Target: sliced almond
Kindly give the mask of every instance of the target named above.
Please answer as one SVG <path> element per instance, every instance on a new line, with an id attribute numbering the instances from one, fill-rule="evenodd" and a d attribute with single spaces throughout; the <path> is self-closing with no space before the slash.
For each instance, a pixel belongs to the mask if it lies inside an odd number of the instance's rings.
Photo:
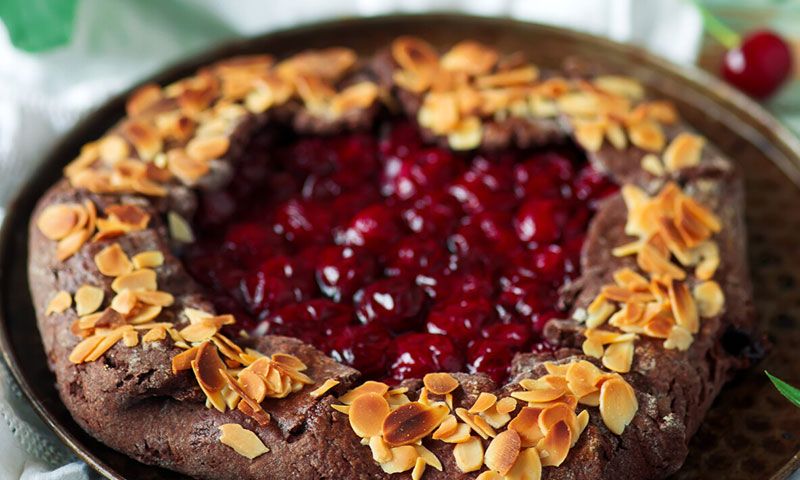
<path id="1" fill-rule="evenodd" d="M 369 439 L 369 444 L 372 454 L 374 460 L 379 463 L 384 463 L 388 462 L 392 460 L 392 453 L 389 447 L 379 434 Z"/>
<path id="2" fill-rule="evenodd" d="M 126 347 L 133 347 L 138 345 L 139 339 L 138 332 L 132 329 L 124 332 L 122 337 L 123 343 Z"/>
<path id="3" fill-rule="evenodd" d="M 142 343 L 148 343 L 162 340 L 166 338 L 166 330 L 162 327 L 157 327 L 149 330 L 142 337 Z M 190 368 L 190 363 L 187 363 L 186 369 Z M 187 361 L 190 362 L 192 358 Z"/>
<path id="4" fill-rule="evenodd" d="M 634 353 L 634 345 L 632 341 L 613 343 L 606 348 L 602 358 L 603 365 L 610 370 L 621 373 L 629 372 L 631 367 Z"/>
<path id="5" fill-rule="evenodd" d="M 536 444 L 544 435 L 539 426 L 538 417 L 543 409 L 531 407 L 523 407 L 514 419 L 512 419 L 508 425 L 508 429 L 516 431 L 519 434 L 522 446 L 525 447 L 535 446 Z"/>
<path id="6" fill-rule="evenodd" d="M 251 460 L 265 453 L 269 452 L 269 450 L 255 433 L 249 430 L 245 429 L 239 424 L 224 424 L 219 427 L 221 433 L 220 442 L 232 448 L 239 454 Z"/>
<path id="7" fill-rule="evenodd" d="M 682 169 L 699 165 L 702 151 L 705 141 L 703 137 L 686 132 L 682 132 L 674 138 L 664 152 L 663 158 L 667 171 L 674 172 Z"/>
<path id="8" fill-rule="evenodd" d="M 581 397 L 597 390 L 596 384 L 602 373 L 595 365 L 585 360 L 570 363 L 566 375 L 566 379 L 568 383 L 568 389 L 576 396 Z"/>
<path id="9" fill-rule="evenodd" d="M 381 396 L 385 395 L 388 392 L 389 388 L 385 383 L 373 381 L 368 381 L 363 384 L 349 391 L 339 398 L 340 401 L 345 404 L 350 404 L 359 396 L 369 393 L 375 393 Z"/>
<path id="10" fill-rule="evenodd" d="M 691 333 L 696 333 L 699 329 L 699 320 L 696 306 L 688 288 L 685 283 L 674 280 L 669 283 L 669 297 L 673 314 L 677 324 L 685 328 Z"/>
<path id="11" fill-rule="evenodd" d="M 482 392 L 478 397 L 475 402 L 472 406 L 468 411 L 469 413 L 474 414 L 483 412 L 494 406 L 497 402 L 497 398 L 494 394 L 486 392 Z"/>
<path id="12" fill-rule="evenodd" d="M 486 450 L 485 461 L 487 467 L 503 475 L 507 473 L 514 464 L 520 452 L 521 446 L 521 440 L 519 434 L 514 430 L 506 430 L 495 437 L 490 443 Z"/>
<path id="13" fill-rule="evenodd" d="M 440 438 L 440 440 L 446 443 L 450 443 L 455 444 L 462 443 L 469 440 L 471 436 L 471 428 L 466 424 L 462 423 L 458 423 L 455 431 L 451 434 L 445 437 Z"/>
<path id="14" fill-rule="evenodd" d="M 50 240 L 60 240 L 72 233 L 78 224 L 78 210 L 82 210 L 81 206 L 77 204 L 53 204 L 46 207 L 39 216 L 36 223 L 39 230 Z"/>
<path id="15" fill-rule="evenodd" d="M 271 359 L 275 364 L 294 370 L 299 371 L 303 371 L 307 369 L 307 367 L 300 359 L 295 356 L 287 354 L 281 353 L 277 353 L 272 355 Z M 233 316 L 225 316 L 230 319 L 230 323 L 223 323 L 226 324 L 233 324 Z"/>
<path id="16" fill-rule="evenodd" d="M 103 290 L 97 287 L 89 285 L 83 285 L 75 292 L 75 297 L 76 311 L 79 316 L 87 315 L 96 312 L 100 307 L 104 298 L 104 294 Z"/>
<path id="17" fill-rule="evenodd" d="M 104 335 L 96 334 L 83 340 L 74 347 L 68 358 L 70 362 L 77 364 L 82 363 L 100 343 L 105 337 Z"/>
<path id="18" fill-rule="evenodd" d="M 423 379 L 423 383 L 430 393 L 438 395 L 444 395 L 453 391 L 459 386 L 458 380 L 450 374 L 442 372 L 444 373 L 430 373 L 425 375 Z"/>
<path id="19" fill-rule="evenodd" d="M 642 121 L 629 126 L 628 129 L 629 138 L 634 145 L 644 150 L 652 152 L 660 152 L 664 147 L 666 141 L 662 130 L 658 123 L 650 121 Z"/>
<path id="20" fill-rule="evenodd" d="M 390 461 L 380 464 L 383 471 L 390 474 L 404 472 L 410 470 L 415 466 L 418 454 L 413 445 L 405 445 L 403 446 L 391 448 L 392 458 Z"/>
<path id="21" fill-rule="evenodd" d="M 137 269 L 146 268 L 154 268 L 163 265 L 164 261 L 164 257 L 163 253 L 157 250 L 147 251 L 136 254 L 131 259 L 135 268 Z"/>
<path id="22" fill-rule="evenodd" d="M 227 382 L 223 374 L 219 370 L 225 370 L 225 366 L 219 356 L 216 347 L 209 342 L 205 342 L 198 348 L 195 359 L 191 363 L 193 369 L 198 381 L 205 390 L 212 392 L 217 392 L 223 388 Z"/>
<path id="23" fill-rule="evenodd" d="M 503 480 L 504 478 L 508 478 L 508 476 L 503 476 L 496 472 L 489 470 L 485 470 L 487 471 L 482 472 L 477 476 L 475 480 Z"/>
<path id="24" fill-rule="evenodd" d="M 416 445 L 415 448 L 417 452 L 427 465 L 431 466 L 440 472 L 443 471 L 443 466 L 440 460 L 429 450 L 425 447 L 421 445 Z"/>
<path id="25" fill-rule="evenodd" d="M 313 390 L 308 394 L 314 398 L 318 398 L 322 396 L 326 393 L 331 389 L 340 383 L 339 381 L 331 379 L 327 379 L 316 389 Z"/>
<path id="26" fill-rule="evenodd" d="M 458 427 L 458 423 L 455 417 L 449 414 L 445 418 L 436 430 L 432 433 L 432 438 L 436 440 L 444 438 L 449 436 L 455 433 Z"/>
<path id="27" fill-rule="evenodd" d="M 468 441 L 462 443 L 456 444 L 453 452 L 457 466 L 461 472 L 467 473 L 479 470 L 483 466 L 484 458 L 484 454 L 483 445 L 478 437 L 471 437 Z"/>
<path id="28" fill-rule="evenodd" d="M 111 286 L 114 291 L 118 293 L 124 290 L 149 290 L 153 291 L 157 290 L 156 272 L 150 269 L 141 269 L 116 277 Z"/>
<path id="29" fill-rule="evenodd" d="M 512 397 L 506 397 L 499 400 L 496 405 L 496 409 L 498 413 L 511 413 L 516 409 L 517 403 L 516 399 Z"/>
<path id="30" fill-rule="evenodd" d="M 446 70 L 466 73 L 472 75 L 478 75 L 488 73 L 496 63 L 498 59 L 498 55 L 495 50 L 480 43 L 470 40 L 466 40 L 454 45 L 447 53 L 442 56 L 440 63 L 441 67 Z"/>
<path id="31" fill-rule="evenodd" d="M 704 318 L 709 318 L 717 316 L 722 312 L 725 302 L 725 298 L 721 288 L 717 282 L 713 281 L 708 281 L 697 284 L 693 289 L 693 296 L 697 306 L 698 314 Z"/>
<path id="32" fill-rule="evenodd" d="M 132 310 L 127 318 L 127 320 L 130 324 L 135 325 L 145 324 L 155 319 L 162 311 L 162 306 L 137 304 L 137 306 Z"/>
<path id="33" fill-rule="evenodd" d="M 138 302 L 134 291 L 128 290 L 124 290 L 113 298 L 110 305 L 112 309 L 124 315 L 130 314 Z"/>
<path id="34" fill-rule="evenodd" d="M 516 462 L 503 478 L 506 480 L 541 480 L 542 467 L 538 451 L 534 448 L 526 448 L 520 452 Z"/>
<path id="35" fill-rule="evenodd" d="M 134 294 L 137 300 L 145 304 L 150 305 L 165 307 L 171 306 L 174 302 L 174 296 L 168 292 L 144 290 L 139 290 L 134 292 Z"/>
<path id="36" fill-rule="evenodd" d="M 618 435 L 622 434 L 626 426 L 630 423 L 638 409 L 638 403 L 633 388 L 621 378 L 613 378 L 604 382 L 601 387 L 600 394 L 600 403 L 599 405 L 601 416 L 606 426 L 614 433 Z"/>
<path id="37" fill-rule="evenodd" d="M 572 433 L 566 422 L 560 421 L 553 426 L 542 439 L 538 442 L 536 447 L 539 452 L 542 466 L 560 466 L 566 458 L 572 443 Z"/>
<path id="38" fill-rule="evenodd" d="M 50 315 L 54 313 L 62 313 L 68 309 L 72 304 L 72 297 L 67 291 L 61 290 L 51 299 L 47 306 L 45 314 Z"/>
<path id="39" fill-rule="evenodd" d="M 552 375 L 547 375 L 539 379 L 524 379 L 519 383 L 526 391 L 510 393 L 513 398 L 527 402 L 534 402 L 538 403 L 551 401 L 563 395 L 567 389 L 567 383 L 564 378 Z"/>
<path id="40" fill-rule="evenodd" d="M 426 406 L 416 401 L 397 408 L 386 417 L 383 423 L 383 436 L 387 443 L 392 446 L 404 445 L 416 442 L 434 431 L 442 422 L 449 412 L 449 408 L 444 405 Z"/>
<path id="41" fill-rule="evenodd" d="M 384 422 L 390 414 L 390 409 L 388 403 L 384 397 L 376 393 L 370 393 L 360 396 L 354 400 L 350 406 L 349 420 L 351 427 L 356 434 L 363 438 L 368 438 L 381 435 L 383 430 Z M 393 443 L 387 440 L 387 444 L 392 445 Z"/>
<path id="42" fill-rule="evenodd" d="M 104 275 L 114 277 L 118 277 L 129 273 L 133 271 L 133 265 L 118 243 L 114 243 L 100 251 L 94 258 L 95 263 L 99 271 Z"/>

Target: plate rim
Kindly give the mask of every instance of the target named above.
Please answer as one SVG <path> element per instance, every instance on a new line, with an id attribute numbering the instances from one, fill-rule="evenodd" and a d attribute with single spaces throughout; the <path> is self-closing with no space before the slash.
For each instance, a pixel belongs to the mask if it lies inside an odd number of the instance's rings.
<path id="1" fill-rule="evenodd" d="M 321 29 L 344 29 L 372 23 L 430 21 L 456 22 L 463 19 L 478 24 L 499 26 L 506 24 L 572 39 L 625 55 L 642 59 L 649 66 L 680 78 L 724 108 L 752 121 L 746 124 L 751 127 L 759 126 L 759 134 L 770 140 L 772 145 L 782 152 L 781 161 L 777 165 L 792 183 L 800 187 L 800 139 L 761 105 L 709 73 L 694 66 L 683 66 L 631 44 L 622 43 L 592 34 L 505 16 L 490 16 L 439 11 L 423 13 L 398 13 L 361 17 L 327 19 L 269 31 L 253 36 L 237 37 L 195 52 L 168 63 L 154 72 L 136 80 L 129 88 L 107 98 L 70 129 L 59 137 L 8 202 L 0 228 L 0 285 L 7 281 L 5 258 L 14 238 L 13 224 L 18 223 L 20 214 L 18 205 L 38 192 L 38 184 L 50 177 L 48 173 L 71 148 L 85 139 L 95 129 L 99 120 L 121 109 L 129 95 L 141 85 L 151 82 L 162 83 L 172 80 L 213 60 L 234 55 L 253 43 L 264 44 L 286 35 L 303 35 Z M 19 366 L 20 359 L 12 342 L 5 316 L 5 306 L 4 289 L 0 288 L 0 351 L 5 362 L 28 402 L 49 429 L 78 457 L 98 473 L 108 478 L 126 480 L 123 476 L 93 452 L 50 414 Z M 800 450 L 772 476 L 770 480 L 784 480 L 800 466 Z"/>

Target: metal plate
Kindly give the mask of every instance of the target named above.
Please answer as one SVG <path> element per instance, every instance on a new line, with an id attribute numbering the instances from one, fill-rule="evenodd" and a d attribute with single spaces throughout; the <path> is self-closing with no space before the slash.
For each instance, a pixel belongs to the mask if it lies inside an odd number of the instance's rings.
<path id="1" fill-rule="evenodd" d="M 151 79 L 162 84 L 187 75 L 203 64 L 234 54 L 267 52 L 282 56 L 307 48 L 343 45 L 368 54 L 401 33 L 419 35 L 442 47 L 469 36 L 506 51 L 523 50 L 538 65 L 557 66 L 567 55 L 576 55 L 639 78 L 660 96 L 672 99 L 686 119 L 739 164 L 746 176 L 749 253 L 757 308 L 763 326 L 775 343 L 770 356 L 760 365 L 740 375 L 724 389 L 691 444 L 691 452 L 685 466 L 674 478 L 783 479 L 800 464 L 800 412 L 773 389 L 762 372 L 765 368 L 786 379 L 800 380 L 800 275 L 796 270 L 800 263 L 800 142 L 760 107 L 708 75 L 674 66 L 635 48 L 570 31 L 507 20 L 440 14 L 419 16 L 399 16 L 337 21 L 284 31 L 226 45 L 174 67 Z M 107 478 L 154 479 L 179 478 L 176 474 L 141 464 L 98 443 L 81 430 L 60 402 L 38 334 L 27 283 L 27 224 L 35 202 L 61 174 L 61 167 L 76 156 L 82 144 L 98 137 L 124 113 L 124 94 L 108 103 L 72 131 L 49 156 L 9 208 L 0 239 L 0 341 L 4 355 L 20 385 L 42 418 L 77 454 Z"/>

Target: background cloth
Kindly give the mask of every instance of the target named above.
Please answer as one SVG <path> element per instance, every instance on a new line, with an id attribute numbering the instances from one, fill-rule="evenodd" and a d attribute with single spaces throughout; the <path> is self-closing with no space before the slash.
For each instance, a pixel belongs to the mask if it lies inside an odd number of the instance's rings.
<path id="1" fill-rule="evenodd" d="M 503 16 L 568 27 L 644 47 L 679 64 L 692 65 L 698 54 L 702 37 L 702 19 L 691 3 L 680 0 L 561 0 L 557 1 L 503 0 L 493 2 L 478 0 L 296 0 L 289 2 L 254 0 L 219 1 L 211 0 L 79 0 L 77 7 L 74 30 L 69 44 L 43 53 L 31 54 L 14 49 L 0 23 L 0 219 L 9 200 L 54 143 L 81 118 L 105 100 L 165 66 L 222 41 L 326 19 L 404 12 L 457 11 L 480 15 Z M 98 476 L 82 463 L 49 431 L 28 405 L 5 365 L 0 362 L 0 479 L 53 480 L 82 480 Z"/>

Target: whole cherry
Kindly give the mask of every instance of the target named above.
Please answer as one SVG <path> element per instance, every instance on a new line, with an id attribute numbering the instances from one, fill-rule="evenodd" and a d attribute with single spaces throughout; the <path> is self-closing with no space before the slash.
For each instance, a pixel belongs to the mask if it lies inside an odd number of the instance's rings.
<path id="1" fill-rule="evenodd" d="M 723 57 L 722 73 L 724 78 L 731 84 L 751 96 L 758 99 L 764 99 L 772 95 L 788 78 L 792 70 L 792 57 L 790 47 L 784 39 L 772 31 L 766 30 L 760 30 L 748 34 L 737 47 L 728 50 Z"/>

